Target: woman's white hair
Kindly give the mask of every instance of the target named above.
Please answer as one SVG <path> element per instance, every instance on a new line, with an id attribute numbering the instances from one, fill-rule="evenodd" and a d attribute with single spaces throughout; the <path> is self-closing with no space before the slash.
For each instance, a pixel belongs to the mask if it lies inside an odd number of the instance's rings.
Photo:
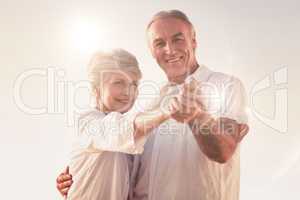
<path id="1" fill-rule="evenodd" d="M 101 80 L 106 72 L 112 72 L 116 70 L 129 71 L 135 75 L 140 79 L 142 75 L 141 76 L 141 71 L 140 71 L 138 62 L 135 56 L 123 49 L 111 49 L 113 50 L 103 51 L 99 51 L 94 54 L 90 60 L 89 64 L 88 65 L 88 78 L 92 88 L 92 92 L 95 92 L 99 87 L 102 80 Z"/>

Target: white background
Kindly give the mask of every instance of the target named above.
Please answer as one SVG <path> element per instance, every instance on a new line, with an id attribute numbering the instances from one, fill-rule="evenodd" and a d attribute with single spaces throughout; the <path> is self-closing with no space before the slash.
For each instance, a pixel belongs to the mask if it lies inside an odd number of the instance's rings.
<path id="1" fill-rule="evenodd" d="M 0 176 L 0 199 L 12 199 L 49 200 L 61 198 L 55 187 L 55 180 L 66 164 L 70 145 L 68 139 L 74 130 L 68 123 L 73 99 L 80 107 L 88 104 L 88 92 L 83 89 L 77 90 L 76 95 L 68 97 L 67 91 L 53 96 L 58 100 L 55 104 L 67 108 L 61 113 L 48 111 L 42 114 L 35 115 L 24 112 L 14 101 L 14 85 L 20 74 L 31 69 L 47 70 L 48 67 L 54 67 L 55 72 L 64 71 L 55 81 L 53 88 L 60 84 L 67 88 L 67 82 L 74 83 L 86 79 L 85 69 L 91 52 L 96 48 L 117 47 L 125 48 L 137 56 L 141 66 L 145 82 L 150 80 L 161 84 L 165 79 L 164 75 L 150 55 L 145 38 L 145 28 L 152 15 L 162 9 L 181 9 L 189 16 L 197 31 L 199 63 L 204 63 L 214 70 L 232 74 L 240 78 L 244 83 L 249 97 L 250 133 L 243 141 L 241 159 L 241 200 L 264 199 L 279 200 L 283 199 L 294 200 L 299 199 L 300 161 L 299 105 L 299 68 L 300 24 L 299 3 L 295 0 L 280 1 L 262 0 L 242 1 L 235 0 L 219 1 L 214 0 L 208 1 L 201 0 L 189 1 L 103 1 L 99 0 L 85 1 L 40 1 L 36 0 L 20 1 L 0 1 L 0 61 L 1 87 Z M 28 106 L 36 108 L 41 107 L 47 108 L 47 101 L 51 103 L 53 99 L 47 98 L 47 76 L 32 76 L 25 80 L 20 89 L 22 93 L 22 101 Z M 251 91 L 259 81 L 272 74 L 278 69 L 283 67 L 288 70 L 287 79 L 288 83 L 282 86 L 283 91 L 288 90 L 287 107 L 284 102 L 275 101 L 276 87 L 271 87 L 267 90 L 256 95 L 252 105 L 250 100 L 254 95 Z M 254 115 L 254 107 L 270 119 L 274 116 L 282 116 L 279 121 L 273 120 L 273 126 Z M 277 129 L 284 128 L 287 121 L 288 129 L 282 133 Z M 276 111 L 276 105 L 281 108 L 283 113 Z M 284 112 L 287 108 L 288 118 L 284 117 Z"/>

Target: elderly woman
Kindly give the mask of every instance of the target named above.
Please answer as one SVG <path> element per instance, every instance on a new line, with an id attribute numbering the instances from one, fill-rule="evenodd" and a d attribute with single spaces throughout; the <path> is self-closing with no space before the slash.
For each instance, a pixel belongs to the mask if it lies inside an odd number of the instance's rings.
<path id="1" fill-rule="evenodd" d="M 126 113 L 133 105 L 138 93 L 137 88 L 141 75 L 136 57 L 121 48 L 106 52 L 99 52 L 94 55 L 91 60 L 88 71 L 89 79 L 96 102 L 96 107 L 87 112 L 82 114 L 79 118 L 78 127 L 78 134 L 73 149 L 70 165 L 70 172 L 73 176 L 73 184 L 67 198 L 74 200 L 97 200 L 101 199 L 110 200 L 126 200 L 128 196 L 130 184 L 129 177 L 131 169 L 131 164 L 130 154 L 139 154 L 143 152 L 143 148 L 148 134 L 152 130 L 171 117 L 172 112 L 162 112 L 159 107 L 154 107 L 142 113 L 132 114 Z M 171 104 L 170 100 L 170 110 L 177 111 Z"/>

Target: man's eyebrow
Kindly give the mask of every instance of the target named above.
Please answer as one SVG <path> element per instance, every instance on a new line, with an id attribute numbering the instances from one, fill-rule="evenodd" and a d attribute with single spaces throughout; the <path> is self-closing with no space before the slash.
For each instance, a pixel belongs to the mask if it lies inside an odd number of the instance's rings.
<path id="1" fill-rule="evenodd" d="M 177 32 L 179 33 L 174 33 L 176 34 L 172 35 L 172 38 L 180 37 L 184 35 L 183 34 L 182 32 Z M 158 42 L 163 41 L 163 39 L 159 37 L 156 37 L 158 38 L 154 39 L 152 43 L 154 43 Z"/>
<path id="2" fill-rule="evenodd" d="M 172 38 L 174 38 L 178 37 L 183 36 L 183 33 L 181 32 L 177 32 L 179 33 L 174 33 L 176 34 L 172 35 Z"/>
<path id="3" fill-rule="evenodd" d="M 153 43 L 159 42 L 163 40 L 162 38 L 157 38 L 153 40 Z"/>

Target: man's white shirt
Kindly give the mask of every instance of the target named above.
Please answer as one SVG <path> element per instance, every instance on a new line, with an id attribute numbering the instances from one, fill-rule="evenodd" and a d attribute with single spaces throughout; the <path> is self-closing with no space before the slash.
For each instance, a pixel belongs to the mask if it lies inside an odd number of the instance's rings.
<path id="1" fill-rule="evenodd" d="M 143 154 L 135 156 L 131 183 L 132 185 L 130 198 L 136 200 L 239 200 L 240 172 L 240 150 L 238 146 L 232 158 L 224 164 L 220 164 L 209 159 L 201 151 L 188 125 L 180 123 L 171 119 L 161 125 L 156 129 L 148 140 L 145 145 Z M 235 120 L 240 123 L 247 123 L 245 90 L 242 84 L 237 78 L 217 72 L 213 72 L 202 64 L 187 80 L 192 78 L 198 81 L 201 85 L 201 93 L 203 96 L 204 105 L 210 114 L 215 117 L 227 117 Z M 179 92 L 183 89 L 181 84 L 173 87 L 169 93 Z"/>

